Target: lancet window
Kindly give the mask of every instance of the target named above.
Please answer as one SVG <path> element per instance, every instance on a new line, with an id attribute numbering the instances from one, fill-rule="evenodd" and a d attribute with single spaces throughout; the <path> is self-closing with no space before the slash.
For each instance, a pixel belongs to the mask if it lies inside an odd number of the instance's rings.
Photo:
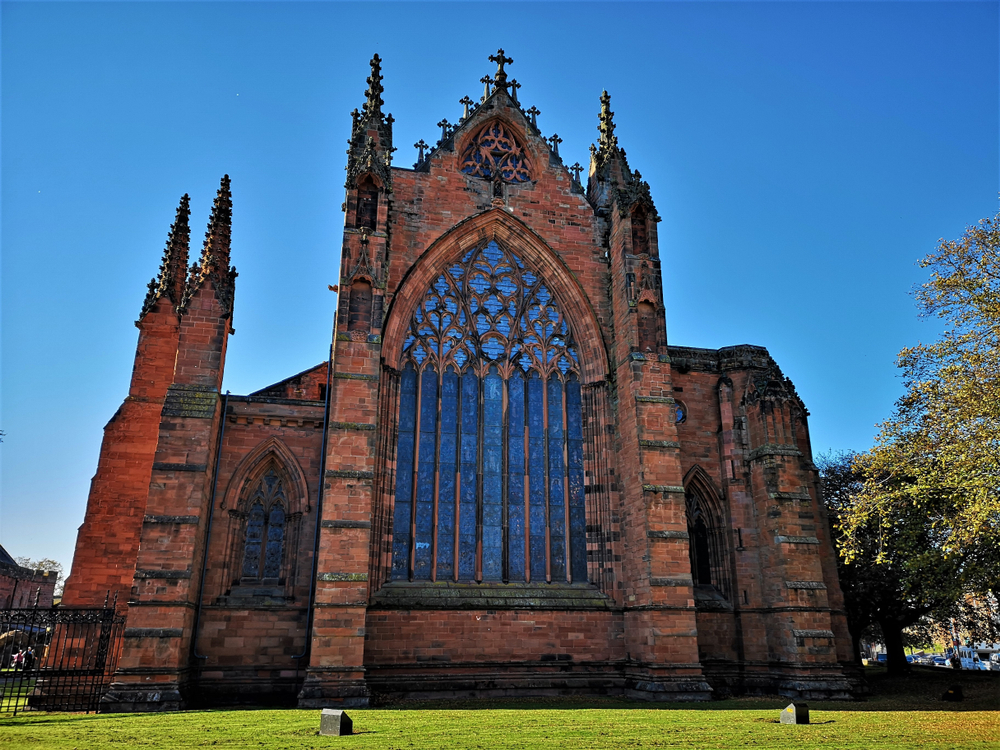
<path id="1" fill-rule="evenodd" d="M 704 492 L 698 486 L 689 486 L 686 495 L 686 505 L 689 539 L 689 552 L 693 582 L 697 586 L 710 587 L 728 599 L 730 595 L 730 575 L 725 528 L 720 513 L 706 500 Z"/>
<path id="2" fill-rule="evenodd" d="M 531 165 L 523 147 L 515 137 L 508 126 L 499 121 L 493 121 L 482 128 L 465 149 L 462 155 L 460 168 L 463 173 L 492 180 L 497 179 L 511 183 L 527 182 L 531 180 Z"/>
<path id="3" fill-rule="evenodd" d="M 257 483 L 246 504 L 247 516 L 241 571 L 241 581 L 266 580 L 277 580 L 281 575 L 285 536 L 287 499 L 281 478 L 272 470 L 268 470 Z"/>
<path id="4" fill-rule="evenodd" d="M 417 305 L 403 346 L 393 523 L 393 579 L 510 582 L 583 582 L 587 578 L 580 367 L 570 325 L 544 280 L 515 254 L 494 241 L 471 251 L 439 275 Z"/>

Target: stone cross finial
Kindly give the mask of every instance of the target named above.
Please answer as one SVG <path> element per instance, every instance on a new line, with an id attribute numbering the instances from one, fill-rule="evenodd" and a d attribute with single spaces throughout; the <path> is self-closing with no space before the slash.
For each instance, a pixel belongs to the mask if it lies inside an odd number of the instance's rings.
<path id="1" fill-rule="evenodd" d="M 480 82 L 484 84 L 484 93 L 482 99 L 484 102 L 490 95 L 490 86 L 495 82 L 491 77 L 487 75 L 480 79 Z"/>
<path id="2" fill-rule="evenodd" d="M 458 102 L 464 106 L 462 120 L 468 119 L 470 112 L 470 106 L 474 104 L 474 102 L 469 96 L 465 96 Z"/>
<path id="3" fill-rule="evenodd" d="M 577 162 L 568 168 L 573 174 L 573 178 L 576 183 L 580 184 L 580 174 L 584 168 Z"/>
<path id="4" fill-rule="evenodd" d="M 516 79 L 511 79 L 509 84 L 510 86 L 510 94 L 515 104 L 519 105 L 517 97 L 517 91 L 521 86 Z"/>
<path id="5" fill-rule="evenodd" d="M 496 55 L 492 55 L 488 58 L 490 62 L 496 62 L 498 67 L 495 77 L 496 85 L 505 87 L 507 82 L 507 75 L 504 69 L 504 64 L 512 64 L 512 58 L 506 57 L 502 48 L 500 48 Z"/>
<path id="6" fill-rule="evenodd" d="M 443 119 L 436 125 L 442 128 L 442 133 L 441 140 L 443 141 L 447 139 L 448 135 L 448 129 L 450 125 L 451 125 L 447 119 Z"/>
<path id="7" fill-rule="evenodd" d="M 537 128 L 537 116 L 541 114 L 541 111 L 539 110 L 534 105 L 526 111 L 531 117 L 531 122 L 533 127 Z"/>
<path id="8" fill-rule="evenodd" d="M 553 134 L 552 138 L 546 139 L 550 144 L 553 151 L 556 156 L 559 156 L 558 147 L 559 143 L 564 141 L 557 134 Z"/>
<path id="9" fill-rule="evenodd" d="M 422 138 L 421 140 L 414 144 L 414 147 L 418 149 L 418 164 L 423 161 L 424 157 L 424 150 L 428 148 L 428 146 Z"/>

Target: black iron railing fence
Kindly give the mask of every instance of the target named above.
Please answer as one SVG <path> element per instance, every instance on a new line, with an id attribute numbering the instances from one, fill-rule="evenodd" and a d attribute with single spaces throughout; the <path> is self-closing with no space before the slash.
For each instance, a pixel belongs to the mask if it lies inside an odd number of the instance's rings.
<path id="1" fill-rule="evenodd" d="M 68 711 L 97 711 L 102 697 L 109 687 L 120 655 L 126 615 L 117 613 L 115 603 L 106 602 L 106 607 L 86 609 L 59 607 L 0 610 L 0 714 L 31 710 Z"/>

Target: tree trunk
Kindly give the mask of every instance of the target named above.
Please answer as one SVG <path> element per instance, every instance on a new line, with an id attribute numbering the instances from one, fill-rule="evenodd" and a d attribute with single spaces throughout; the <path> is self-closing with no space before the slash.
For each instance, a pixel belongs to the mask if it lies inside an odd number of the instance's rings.
<path id="1" fill-rule="evenodd" d="M 879 623 L 885 643 L 887 659 L 887 670 L 889 675 L 897 676 L 906 674 L 911 671 L 910 665 L 906 660 L 905 650 L 902 635 L 902 626 L 895 621 L 880 621 Z"/>

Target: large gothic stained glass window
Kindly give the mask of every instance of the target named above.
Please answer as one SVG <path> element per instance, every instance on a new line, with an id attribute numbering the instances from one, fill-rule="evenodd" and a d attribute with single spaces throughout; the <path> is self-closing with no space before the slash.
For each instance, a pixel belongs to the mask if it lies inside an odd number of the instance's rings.
<path id="1" fill-rule="evenodd" d="M 587 579 L 580 368 L 570 326 L 545 282 L 515 254 L 494 241 L 471 251 L 439 275 L 417 305 L 403 347 L 393 523 L 393 579 L 511 582 L 583 582 Z"/>

